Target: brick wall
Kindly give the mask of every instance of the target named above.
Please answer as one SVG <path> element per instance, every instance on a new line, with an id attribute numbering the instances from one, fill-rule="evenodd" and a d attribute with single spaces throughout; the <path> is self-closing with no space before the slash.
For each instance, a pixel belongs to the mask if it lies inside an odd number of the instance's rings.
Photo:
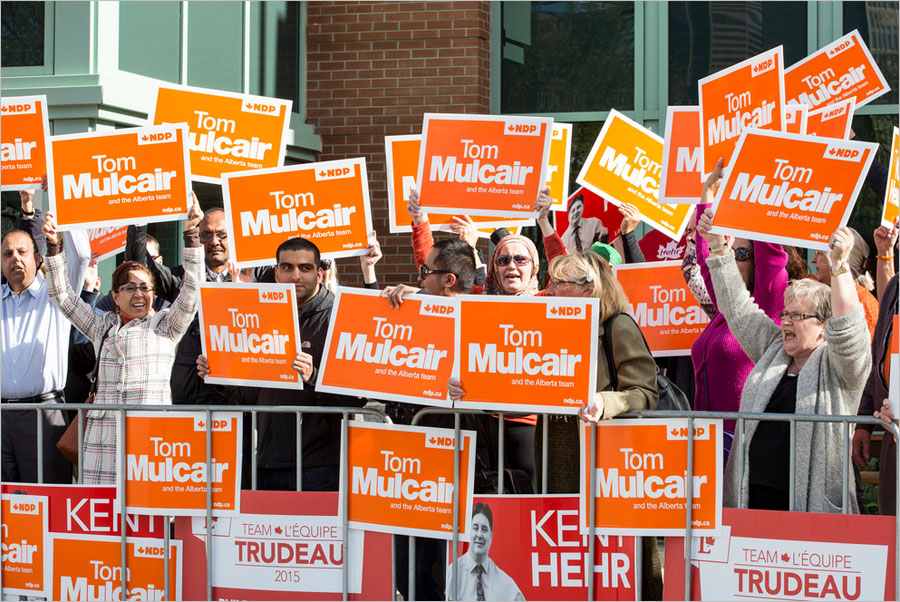
<path id="1" fill-rule="evenodd" d="M 457 1 L 453 2 L 311 2 L 307 4 L 307 120 L 322 138 L 323 146 L 320 161 L 360 156 L 366 158 L 373 220 L 385 256 L 376 267 L 380 284 L 415 283 L 415 268 L 409 234 L 389 235 L 384 144 L 384 135 L 419 134 L 424 112 L 490 113 L 490 3 L 485 1 Z M 362 281 L 357 258 L 338 260 L 340 282 L 354 286 Z"/>

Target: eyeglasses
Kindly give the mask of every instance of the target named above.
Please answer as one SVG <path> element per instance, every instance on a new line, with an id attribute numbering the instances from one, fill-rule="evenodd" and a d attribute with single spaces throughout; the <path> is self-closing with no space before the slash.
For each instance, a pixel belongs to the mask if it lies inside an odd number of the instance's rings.
<path id="1" fill-rule="evenodd" d="M 509 265 L 511 261 L 515 262 L 517 266 L 523 266 L 531 263 L 531 258 L 523 255 L 512 255 L 505 254 L 495 257 L 495 264 L 500 267 L 505 267 Z"/>
<path id="2" fill-rule="evenodd" d="M 227 240 L 228 236 L 228 232 L 223 230 L 214 232 L 212 231 L 204 231 L 199 234 L 199 238 L 201 242 L 208 242 L 212 240 L 214 236 L 221 240 Z"/>
<path id="3" fill-rule="evenodd" d="M 812 314 L 808 314 L 796 312 L 791 312 L 781 311 L 778 315 L 783 322 L 787 317 L 791 323 L 799 322 L 811 318 L 816 318 L 821 320 L 818 315 Z"/>
<path id="4" fill-rule="evenodd" d="M 745 262 L 750 260 L 753 256 L 753 252 L 751 249 L 743 247 L 738 247 L 734 249 L 735 257 L 736 261 L 741 262 Z"/>
<path id="5" fill-rule="evenodd" d="M 150 293 L 154 291 L 154 288 L 145 284 L 141 284 L 140 286 L 130 283 L 119 287 L 118 291 L 126 293 L 132 295 L 138 290 L 142 293 Z"/>
<path id="6" fill-rule="evenodd" d="M 585 285 L 586 283 L 574 281 L 565 280 L 561 280 L 551 277 L 550 279 L 549 286 L 555 287 L 564 284 L 581 285 Z"/>
<path id="7" fill-rule="evenodd" d="M 451 271 L 447 270 L 435 269 L 430 268 L 424 264 L 420 266 L 419 273 L 420 279 L 424 279 L 428 276 L 432 274 L 455 274 Z"/>

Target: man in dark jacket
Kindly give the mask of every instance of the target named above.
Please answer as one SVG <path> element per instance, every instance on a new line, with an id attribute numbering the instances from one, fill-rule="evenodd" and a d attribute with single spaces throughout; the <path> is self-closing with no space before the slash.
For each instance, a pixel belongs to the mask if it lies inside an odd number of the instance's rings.
<path id="1" fill-rule="evenodd" d="M 363 406 L 364 400 L 347 396 L 319 393 L 315 389 L 317 373 L 324 350 L 334 297 L 322 284 L 323 272 L 318 248 L 310 241 L 300 237 L 289 239 L 280 245 L 276 253 L 275 282 L 294 284 L 297 300 L 301 350 L 294 364 L 303 381 L 303 391 L 269 388 L 260 390 L 257 403 L 261 406 Z M 303 414 L 302 427 L 302 490 L 307 491 L 337 491 L 339 486 L 341 414 Z M 297 466 L 296 420 L 293 414 L 260 414 L 258 435 L 260 440 L 258 486 L 265 490 L 295 490 Z"/>

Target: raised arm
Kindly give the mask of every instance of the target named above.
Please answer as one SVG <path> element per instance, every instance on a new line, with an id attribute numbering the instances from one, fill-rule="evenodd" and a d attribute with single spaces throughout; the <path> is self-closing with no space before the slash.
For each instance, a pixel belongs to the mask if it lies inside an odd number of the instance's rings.
<path id="1" fill-rule="evenodd" d="M 698 223 L 697 231 L 710 247 L 710 255 L 706 261 L 713 286 L 712 290 L 718 300 L 717 308 L 724 316 L 731 331 L 747 355 L 754 363 L 758 361 L 773 342 L 781 337 L 781 330 L 772 320 L 751 298 L 737 267 L 732 249 L 733 240 L 717 234 L 710 233 L 713 215 L 711 209 L 706 208 Z"/>
<path id="2" fill-rule="evenodd" d="M 81 299 L 78 293 L 74 291 L 66 273 L 67 259 L 59 234 L 56 229 L 56 223 L 55 216 L 51 213 L 47 213 L 43 229 L 47 242 L 47 250 L 46 255 L 48 292 L 51 300 L 68 320 L 89 339 L 93 341 L 99 340 L 105 330 L 105 314 L 99 314 L 95 313 L 92 306 Z"/>
<path id="3" fill-rule="evenodd" d="M 534 209 L 538 213 L 537 224 L 540 229 L 543 239 L 544 247 L 548 263 L 554 259 L 555 257 L 568 254 L 566 247 L 561 238 L 549 221 L 549 213 L 552 203 L 552 199 L 549 187 L 544 187 L 541 191 L 535 203 Z"/>
<path id="4" fill-rule="evenodd" d="M 409 200 L 407 206 L 407 210 L 412 220 L 412 241 L 414 253 L 414 257 L 417 268 L 424 264 L 428 255 L 433 247 L 434 243 L 427 214 L 420 211 L 419 198 L 417 190 L 414 187 L 410 192 Z"/>
<path id="5" fill-rule="evenodd" d="M 203 279 L 202 275 L 204 266 L 204 253 L 199 238 L 199 230 L 196 225 L 200 220 L 192 223 L 190 216 L 187 226 L 192 226 L 184 231 L 184 243 L 183 260 L 184 276 L 180 291 L 163 318 L 156 327 L 157 332 L 163 336 L 177 341 L 184 335 L 191 323 L 197 310 L 200 283 Z M 196 197 L 190 214 L 195 217 L 197 213 L 203 218 Z"/>
<path id="6" fill-rule="evenodd" d="M 881 302 L 884 291 L 887 284 L 894 275 L 895 271 L 894 263 L 895 259 L 894 249 L 898 239 L 898 233 L 900 233 L 900 219 L 894 221 L 893 227 L 880 226 L 874 231 L 873 236 L 876 248 L 876 288 L 878 301 Z"/>

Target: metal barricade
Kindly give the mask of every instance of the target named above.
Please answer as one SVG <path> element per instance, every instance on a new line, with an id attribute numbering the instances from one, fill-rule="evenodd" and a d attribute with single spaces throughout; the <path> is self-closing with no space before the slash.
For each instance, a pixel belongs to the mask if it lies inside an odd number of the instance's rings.
<path id="1" fill-rule="evenodd" d="M 789 510 L 794 510 L 794 477 L 796 466 L 796 423 L 834 423 L 843 425 L 842 510 L 845 514 L 850 512 L 849 489 L 851 424 L 879 425 L 896 439 L 900 439 L 900 428 L 895 424 L 887 424 L 875 417 L 721 412 L 686 412 L 641 410 L 622 415 L 616 419 L 634 419 L 647 418 L 684 419 L 688 420 L 686 499 L 692 499 L 693 471 L 693 421 L 699 419 L 736 420 L 736 432 L 743 435 L 747 422 L 765 421 L 790 423 L 789 492 Z M 257 484 L 257 431 L 258 413 L 294 414 L 297 427 L 297 491 L 302 490 L 302 414 L 333 414 L 341 416 L 341 458 L 347 458 L 349 420 L 352 414 L 367 415 L 386 423 L 392 422 L 382 411 L 372 408 L 311 406 L 198 406 L 187 405 L 155 406 L 105 405 L 101 409 L 117 412 L 123 447 L 119 451 L 119 469 L 126 475 L 125 430 L 120 428 L 128 411 L 205 412 L 207 450 L 212 448 L 212 412 L 250 412 L 253 437 L 251 483 L 255 491 Z M 78 411 L 79 435 L 83 441 L 81 412 L 98 408 L 91 404 L 1 404 L 0 410 L 31 410 L 36 412 L 38 480 L 43 483 L 42 412 L 50 410 Z M 460 466 L 460 415 L 465 414 L 485 415 L 483 411 L 423 407 L 413 416 L 412 425 L 418 424 L 423 417 L 433 414 L 452 414 L 454 418 L 454 483 L 458 482 Z M 208 453 L 206 477 L 207 492 L 206 509 L 207 597 L 212 600 L 212 492 L 211 481 L 212 457 Z M 460 509 L 459 488 L 454 486 L 453 505 L 452 559 L 450 569 L 450 599 L 457 599 L 458 585 L 457 549 L 459 541 L 458 520 Z M 686 506 L 684 548 L 684 599 L 691 599 L 691 573 L 692 503 Z M 126 592 L 127 526 L 125 479 L 121 479 L 118 492 L 121 508 L 120 523 L 122 578 L 122 591 Z M 346 557 L 349 543 L 347 505 L 349 479 L 347 467 L 343 466 L 341 482 L 343 542 Z M 497 494 L 504 494 L 504 415 L 499 413 Z M 164 557 L 165 597 L 169 600 L 169 516 L 164 516 Z M 548 427 L 545 419 L 542 430 L 542 493 L 547 493 L 548 458 L 547 453 Z M 415 600 L 415 537 L 409 537 L 409 600 Z M 640 537 L 635 537 L 635 598 L 640 599 L 641 571 Z M 739 468 L 739 482 L 743 482 L 743 460 L 747 445 L 743 436 L 735 439 L 741 444 L 731 449 Z M 596 530 L 592 520 L 589 529 L 588 567 L 594 567 L 594 542 Z M 589 485 L 589 514 L 593 517 L 596 486 L 596 472 L 592 470 Z M 591 466 L 596 465 L 596 426 L 592 424 L 588 431 L 591 444 Z M 900 599 L 900 554 L 895 554 L 895 599 Z M 348 600 L 348 576 L 346 562 L 342 570 L 342 599 Z M 895 522 L 894 550 L 900 550 L 900 523 Z M 588 600 L 594 600 L 594 575 L 588 580 Z M 894 483 L 896 499 L 900 505 L 900 478 Z M 83 463 L 79 462 L 77 482 L 83 481 Z M 900 467 L 900 444 L 895 449 L 897 463 Z M 739 491 L 739 506 L 744 504 Z"/>
<path id="2" fill-rule="evenodd" d="M 256 490 L 257 472 L 257 441 L 256 430 L 258 413 L 295 414 L 297 427 L 297 491 L 302 490 L 302 414 L 329 414 L 342 416 L 341 452 L 343 458 L 347 458 L 347 435 L 351 415 L 369 415 L 382 422 L 391 423 L 390 419 L 380 410 L 372 408 L 316 406 L 160 405 L 134 405 L 104 404 L 100 406 L 89 404 L 0 404 L 0 410 L 35 411 L 37 423 L 37 468 L 38 482 L 43 484 L 43 453 L 42 412 L 56 410 L 77 411 L 79 441 L 83 441 L 82 411 L 99 410 L 117 412 L 117 427 L 122 445 L 117 451 L 119 469 L 123 477 L 119 483 L 117 495 L 120 501 L 121 577 L 122 598 L 126 600 L 127 584 L 127 520 L 125 487 L 127 471 L 125 416 L 130 411 L 170 413 L 174 412 L 205 413 L 206 439 L 206 450 L 212 450 L 212 414 L 216 412 L 233 412 L 250 413 L 253 430 L 252 455 L 252 489 Z M 212 463 L 212 455 L 208 453 L 206 460 L 206 510 L 205 514 L 206 534 L 206 599 L 212 600 Z M 347 509 L 347 471 L 344 470 L 340 489 L 343 499 L 341 520 L 343 540 L 344 559 L 348 558 L 349 532 Z M 169 542 L 170 516 L 163 517 L 164 547 L 164 593 L 166 601 L 171 599 L 169 588 Z M 348 569 L 345 561 L 342 570 L 342 600 L 348 600 Z M 79 457 L 77 483 L 83 483 L 82 446 L 78 451 Z"/>

